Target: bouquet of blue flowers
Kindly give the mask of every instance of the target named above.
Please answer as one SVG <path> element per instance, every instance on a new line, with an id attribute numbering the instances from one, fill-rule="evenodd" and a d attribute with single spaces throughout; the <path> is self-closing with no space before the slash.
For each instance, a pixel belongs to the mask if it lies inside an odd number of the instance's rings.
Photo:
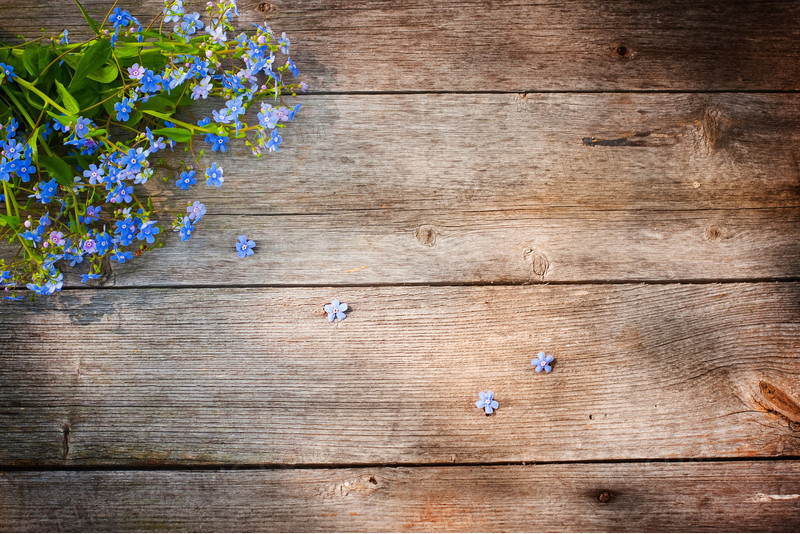
<path id="1" fill-rule="evenodd" d="M 283 97 L 306 91 L 306 84 L 296 81 L 298 70 L 289 55 L 290 42 L 284 33 L 278 38 L 267 25 L 255 25 L 255 31 L 233 34 L 232 19 L 239 14 L 234 0 L 220 0 L 207 3 L 205 23 L 199 13 L 185 13 L 183 0 L 166 0 L 164 11 L 146 26 L 125 10 L 115 6 L 100 23 L 92 19 L 75 0 L 94 36 L 81 42 L 71 44 L 68 32 L 12 45 L 0 42 L 0 238 L 13 245 L 7 258 L 0 258 L 0 282 L 8 299 L 20 299 L 15 290 L 23 287 L 47 296 L 63 286 L 63 266 L 88 265 L 82 281 L 99 278 L 103 261 L 125 262 L 147 250 L 161 245 L 162 227 L 153 217 L 155 213 L 150 197 L 143 198 L 143 186 L 156 174 L 155 154 L 180 145 L 192 158 L 176 171 L 176 186 L 186 191 L 204 177 L 208 186 L 220 187 L 224 181 L 223 168 L 215 162 L 204 169 L 199 163 L 206 150 L 194 147 L 201 138 L 215 152 L 225 152 L 230 138 L 242 139 L 256 157 L 279 150 L 282 138 L 279 132 L 296 114 L 301 104 L 287 105 Z M 207 210 L 200 201 L 190 202 L 185 213 L 177 214 L 171 226 L 186 241 Z M 180 110 L 200 99 L 218 100 L 218 109 L 196 122 L 185 118 Z M 247 114 L 258 103 L 258 112 Z"/>

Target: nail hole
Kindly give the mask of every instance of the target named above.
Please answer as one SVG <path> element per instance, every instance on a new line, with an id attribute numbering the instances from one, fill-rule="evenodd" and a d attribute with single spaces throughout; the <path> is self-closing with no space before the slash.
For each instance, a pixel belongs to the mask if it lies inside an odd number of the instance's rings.
<path id="1" fill-rule="evenodd" d="M 629 51 L 627 47 L 623 45 L 622 45 L 618 47 L 617 46 L 616 53 L 621 57 L 626 57 L 629 55 Z"/>
<path id="2" fill-rule="evenodd" d="M 368 479 L 371 484 L 376 485 L 377 485 L 377 481 L 375 477 L 373 476 L 372 476 Z"/>
<path id="3" fill-rule="evenodd" d="M 609 491 L 602 491 L 598 496 L 597 498 L 599 502 L 603 503 L 607 503 L 611 501 L 613 497 L 613 494 Z"/>

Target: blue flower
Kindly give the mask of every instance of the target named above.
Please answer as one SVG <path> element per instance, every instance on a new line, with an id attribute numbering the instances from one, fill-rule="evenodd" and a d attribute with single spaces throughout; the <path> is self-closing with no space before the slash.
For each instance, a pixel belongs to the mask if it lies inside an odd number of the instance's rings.
<path id="1" fill-rule="evenodd" d="M 185 241 L 191 238 L 192 233 L 194 229 L 194 225 L 192 224 L 191 220 L 188 216 L 184 216 L 182 222 L 180 229 L 180 233 L 181 241 Z"/>
<path id="2" fill-rule="evenodd" d="M 256 245 L 254 241 L 248 240 L 245 235 L 240 235 L 238 239 L 236 246 L 237 251 L 240 258 L 245 258 L 246 256 L 253 255 L 254 253 L 253 249 Z"/>
<path id="3" fill-rule="evenodd" d="M 99 219 L 99 214 L 102 209 L 100 206 L 96 207 L 92 206 L 88 206 L 86 210 L 86 216 L 79 216 L 79 221 L 86 224 L 90 224 L 95 221 Z"/>
<path id="4" fill-rule="evenodd" d="M 545 352 L 541 351 L 530 363 L 536 367 L 536 372 L 540 372 L 544 369 L 548 374 L 552 369 L 550 364 L 554 359 L 552 355 L 545 355 Z"/>
<path id="5" fill-rule="evenodd" d="M 201 220 L 206 213 L 206 209 L 204 205 L 198 201 L 193 202 L 195 203 L 189 205 L 187 208 L 188 217 L 196 223 Z"/>
<path id="6" fill-rule="evenodd" d="M 133 258 L 133 254 L 128 251 L 121 251 L 115 247 L 114 252 L 111 256 L 111 259 L 120 263 L 125 263 L 125 261 Z"/>
<path id="7" fill-rule="evenodd" d="M 0 70 L 9 80 L 13 81 L 17 76 L 14 72 L 14 70 L 12 66 L 0 62 Z"/>
<path id="8" fill-rule="evenodd" d="M 123 98 L 121 102 L 114 104 L 115 111 L 117 111 L 116 120 L 122 122 L 127 122 L 129 119 L 129 114 L 131 113 L 133 101 L 128 98 Z"/>
<path id="9" fill-rule="evenodd" d="M 191 14 L 186 14 L 183 16 L 183 20 L 180 24 L 180 27 L 176 26 L 175 31 L 187 35 L 193 35 L 198 29 L 201 30 L 204 28 L 204 23 L 200 20 L 200 15 L 197 11 Z"/>
<path id="10" fill-rule="evenodd" d="M 212 144 L 212 151 L 216 152 L 217 151 L 225 152 L 227 149 L 227 144 L 229 140 L 229 136 L 219 136 L 212 134 L 207 134 L 205 139 L 207 143 Z"/>
<path id="11" fill-rule="evenodd" d="M 102 276 L 99 274 L 90 273 L 88 274 L 83 274 L 81 278 L 82 283 L 88 283 L 89 280 L 94 279 L 98 279 Z"/>
<path id="12" fill-rule="evenodd" d="M 345 303 L 341 303 L 337 300 L 331 300 L 333 301 L 329 304 L 324 305 L 324 310 L 328 315 L 328 320 L 333 323 L 337 319 L 341 321 L 346 318 L 346 313 L 345 313 L 348 309 L 348 305 Z"/>
<path id="13" fill-rule="evenodd" d="M 188 170 L 180 174 L 180 179 L 176 181 L 176 186 L 183 190 L 188 190 L 189 186 L 194 185 L 196 182 L 195 174 L 196 174 L 194 170 Z"/>
<path id="14" fill-rule="evenodd" d="M 287 58 L 287 65 L 295 78 L 296 78 L 299 73 L 299 71 L 294 63 L 291 59 L 292 58 Z"/>
<path id="15" fill-rule="evenodd" d="M 147 69 L 144 75 L 140 81 L 142 91 L 146 93 L 154 93 L 160 91 L 160 82 L 162 81 L 162 77 L 160 75 L 156 75 L 151 69 Z"/>
<path id="16" fill-rule="evenodd" d="M 120 7 L 115 7 L 111 15 L 109 15 L 109 20 L 113 25 L 117 30 L 122 26 L 128 26 L 130 23 L 130 14 L 127 10 L 123 11 Z"/>
<path id="17" fill-rule="evenodd" d="M 283 138 L 279 135 L 279 131 L 276 127 L 276 129 L 272 130 L 271 137 L 267 144 L 270 152 L 276 151 L 275 152 L 279 151 L 279 146 Z"/>
<path id="18" fill-rule="evenodd" d="M 279 50 L 284 54 L 288 54 L 289 50 L 290 42 L 285 32 L 284 32 L 278 42 L 279 46 Z"/>
<path id="19" fill-rule="evenodd" d="M 90 184 L 94 185 L 100 182 L 102 178 L 105 174 L 105 170 L 102 166 L 98 167 L 96 164 L 91 164 L 88 170 L 83 171 L 83 176 L 89 179 Z"/>
<path id="20" fill-rule="evenodd" d="M 79 117 L 76 121 L 74 132 L 77 139 L 81 139 L 85 137 L 89 132 L 89 128 L 92 124 L 92 120 L 81 117 Z"/>
<path id="21" fill-rule="evenodd" d="M 491 391 L 485 392 L 480 392 L 479 395 L 480 400 L 476 402 L 476 407 L 484 409 L 487 415 L 491 413 L 499 407 L 497 400 L 493 400 L 493 392 Z"/>
<path id="22" fill-rule="evenodd" d="M 55 178 L 47 182 L 41 181 L 37 183 L 37 190 L 35 194 L 35 198 L 39 199 L 42 204 L 46 204 L 51 202 L 52 198 L 55 194 L 58 186 Z"/>
<path id="23" fill-rule="evenodd" d="M 139 232 L 136 237 L 140 240 L 145 240 L 146 238 L 147 243 L 152 243 L 156 240 L 154 236 L 160 232 L 160 228 L 154 225 L 156 221 L 146 221 L 142 226 Z"/>
<path id="24" fill-rule="evenodd" d="M 192 88 L 192 97 L 195 101 L 201 98 L 205 99 L 208 97 L 209 93 L 212 88 L 210 76 L 206 76 Z"/>
<path id="25" fill-rule="evenodd" d="M 207 185 L 212 186 L 220 187 L 224 181 L 223 174 L 223 168 L 217 166 L 217 163 L 213 163 L 212 166 L 205 171 L 205 175 L 207 178 Z"/>
<path id="26" fill-rule="evenodd" d="M 16 160 L 15 165 L 16 174 L 22 181 L 26 183 L 30 181 L 30 176 L 36 171 L 36 167 L 32 163 L 30 158 Z"/>
<path id="27" fill-rule="evenodd" d="M 183 1 L 181 0 L 167 0 L 165 3 L 164 15 L 165 13 L 164 22 L 178 22 L 184 14 Z"/>

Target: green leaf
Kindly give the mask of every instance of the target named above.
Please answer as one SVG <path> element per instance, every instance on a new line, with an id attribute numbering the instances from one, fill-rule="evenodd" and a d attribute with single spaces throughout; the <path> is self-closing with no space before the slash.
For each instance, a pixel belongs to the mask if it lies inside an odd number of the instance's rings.
<path id="1" fill-rule="evenodd" d="M 20 218 L 17 216 L 4 215 L 0 214 L 0 226 L 5 226 L 18 227 L 20 224 Z"/>
<path id="2" fill-rule="evenodd" d="M 71 114 L 77 116 L 80 111 L 79 105 L 76 100 L 58 80 L 55 81 L 57 88 L 57 90 L 62 99 L 65 109 Z"/>
<path id="3" fill-rule="evenodd" d="M 46 156 L 39 156 L 39 165 L 53 178 L 55 178 L 58 183 L 66 187 L 71 187 L 74 183 L 74 172 L 72 167 L 62 159 L 56 157 Z"/>
<path id="4" fill-rule="evenodd" d="M 84 9 L 79 0 L 75 0 L 75 1 L 88 24 L 94 33 L 98 35 L 100 33 L 98 25 L 88 14 Z"/>
<path id="5" fill-rule="evenodd" d="M 33 43 L 25 48 L 23 55 L 23 64 L 25 68 L 32 77 L 36 77 L 38 73 L 38 61 L 39 53 L 38 51 L 40 47 L 37 43 Z"/>
<path id="6" fill-rule="evenodd" d="M 109 41 L 102 39 L 90 45 L 85 51 L 76 68 L 76 70 L 70 85 L 72 87 L 84 79 L 90 73 L 98 69 L 98 65 L 102 66 L 108 61 L 111 56 L 111 45 Z"/>
<path id="7" fill-rule="evenodd" d="M 174 113 L 175 109 L 173 102 L 168 99 L 161 96 L 152 96 L 145 102 L 138 105 L 136 109 L 145 110 L 150 110 L 170 114 Z"/>
<path id="8" fill-rule="evenodd" d="M 113 64 L 107 64 L 86 75 L 88 79 L 102 83 L 109 83 L 113 81 L 118 77 L 119 73 L 117 66 Z"/>
<path id="9" fill-rule="evenodd" d="M 187 142 L 191 139 L 193 135 L 191 131 L 181 128 L 161 128 L 152 131 L 153 135 L 158 136 L 164 136 L 177 142 Z"/>
<path id="10" fill-rule="evenodd" d="M 28 143 L 31 148 L 31 153 L 33 162 L 38 160 L 38 138 L 41 132 L 45 127 L 44 125 L 40 125 L 33 133 L 30 137 Z"/>

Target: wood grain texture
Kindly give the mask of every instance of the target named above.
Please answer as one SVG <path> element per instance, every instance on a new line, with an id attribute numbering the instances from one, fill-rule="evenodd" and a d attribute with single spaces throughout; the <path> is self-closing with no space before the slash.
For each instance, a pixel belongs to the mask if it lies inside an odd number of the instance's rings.
<path id="1" fill-rule="evenodd" d="M 110 264 L 101 284 L 119 286 L 143 285 L 468 283 L 491 282 L 787 279 L 800 276 L 800 181 L 795 147 L 800 146 L 800 97 L 796 95 L 596 95 L 373 95 L 308 97 L 301 117 L 286 130 L 283 150 L 260 161 L 234 146 L 219 161 L 226 171 L 226 182 L 220 189 L 199 185 L 186 192 L 174 188 L 171 171 L 165 188 L 155 180 L 156 206 L 183 211 L 187 201 L 202 199 L 210 212 L 187 244 L 169 231 L 166 248 L 122 265 Z M 243 263 L 233 253 L 233 242 L 246 233 L 259 244 L 257 255 Z M 176 153 L 167 164 L 176 166 L 183 153 Z M 74 287 L 81 269 L 67 280 Z M 159 218 L 168 226 L 173 216 Z"/>
<path id="2" fill-rule="evenodd" d="M 800 278 L 800 208 L 785 209 L 704 211 L 624 212 L 560 210 L 480 212 L 375 210 L 323 215 L 273 216 L 269 217 L 206 215 L 189 242 L 180 242 L 177 233 L 169 236 L 165 247 L 121 265 L 110 261 L 101 279 L 91 283 L 91 287 L 183 286 L 371 284 L 516 283 L 615 281 L 670 281 L 784 279 Z M 233 246 L 241 233 L 257 242 L 256 255 L 240 260 Z M 79 276 L 86 268 L 67 269 L 69 287 L 84 287 Z"/>
<path id="3" fill-rule="evenodd" d="M 337 531 L 468 531 L 749 531 L 788 532 L 800 530 L 800 464 L 796 461 L 740 462 L 396 468 L 230 471 L 25 472 L 0 473 L 0 528 L 4 531 Z"/>
<path id="4" fill-rule="evenodd" d="M 165 206 L 185 206 L 185 200 L 203 198 L 212 212 L 228 214 L 310 214 L 391 208 L 409 211 L 453 209 L 475 211 L 568 208 L 603 210 L 735 209 L 800 207 L 800 169 L 796 148 L 800 143 L 800 95 L 796 94 L 722 94 L 368 95 L 329 95 L 298 98 L 305 105 L 284 132 L 281 152 L 256 160 L 242 143 L 231 142 L 228 153 L 204 160 L 219 162 L 225 170 L 225 184 L 218 189 L 201 184 L 185 192 L 173 187 L 177 171 L 167 172 L 169 184 L 157 199 Z M 210 115 L 209 105 L 193 108 L 189 121 Z M 177 166 L 181 153 L 176 153 L 169 163 Z"/>
<path id="5" fill-rule="evenodd" d="M 239 29 L 266 20 L 277 32 L 286 31 L 292 40 L 294 59 L 314 91 L 524 91 L 627 90 L 797 90 L 800 77 L 800 52 L 796 46 L 799 36 L 800 5 L 791 1 L 702 1 L 640 2 L 629 0 L 606 3 L 581 0 L 540 3 L 471 0 L 429 2 L 424 0 L 376 1 L 315 0 L 299 2 L 292 0 L 241 0 Z M 86 25 L 77 9 L 59 0 L 42 0 L 24 3 L 2 0 L 0 7 L 3 17 L 0 36 L 8 38 L 19 33 L 35 37 L 42 26 L 56 34 L 66 27 L 77 37 Z M 145 23 L 160 10 L 164 3 L 150 0 L 124 6 Z M 106 0 L 84 0 L 85 7 L 100 20 L 110 5 Z M 202 9 L 202 2 L 186 3 L 190 9 Z"/>
<path id="6" fill-rule="evenodd" d="M 354 288 L 66 291 L 47 299 L 0 308 L 0 460 L 5 465 L 189 465 L 212 464 L 315 465 L 744 457 L 800 454 L 800 369 L 797 362 L 800 345 L 800 283 L 757 284 Z M 321 307 L 334 297 L 348 303 L 353 310 L 344 322 L 328 324 Z M 475 407 L 478 391 L 494 390 L 501 409 L 488 418 Z M 529 361 L 541 349 L 553 354 L 558 362 L 550 375 L 536 374 Z"/>

